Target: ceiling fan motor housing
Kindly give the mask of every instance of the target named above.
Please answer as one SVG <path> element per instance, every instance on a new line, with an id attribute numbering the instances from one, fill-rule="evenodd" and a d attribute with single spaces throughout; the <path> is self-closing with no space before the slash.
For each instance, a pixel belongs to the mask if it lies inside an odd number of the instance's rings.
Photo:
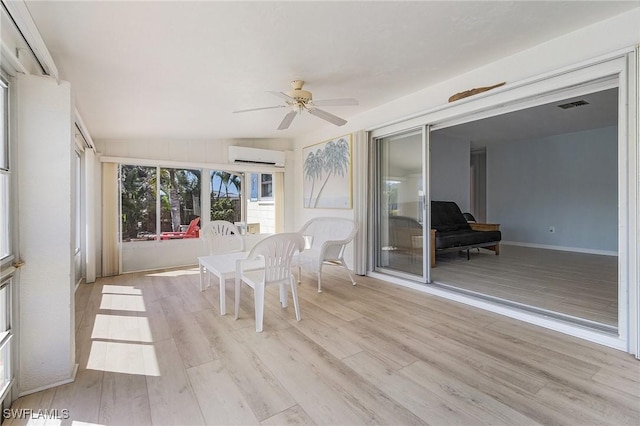
<path id="1" fill-rule="evenodd" d="M 312 100 L 312 96 L 311 92 L 303 90 L 294 90 L 286 93 L 289 96 L 297 101 L 301 102 L 306 103 Z"/>
<path id="2" fill-rule="evenodd" d="M 304 81 L 300 80 L 295 80 L 291 82 L 293 90 L 285 93 L 290 97 L 296 100 L 296 101 L 301 102 L 304 104 L 312 100 L 312 93 L 308 91 L 302 90 L 303 84 L 304 86 Z"/>
<path id="3" fill-rule="evenodd" d="M 328 106 L 333 105 L 337 106 L 348 105 L 358 105 L 358 101 L 354 99 L 332 99 L 316 101 L 316 104 L 312 100 L 312 93 L 302 89 L 304 82 L 303 80 L 293 80 L 291 83 L 292 90 L 285 93 L 283 92 L 269 91 L 274 95 L 284 100 L 287 105 L 280 105 L 242 110 L 233 112 L 244 112 L 285 107 L 291 108 L 286 114 L 279 126 L 277 130 L 283 130 L 288 129 L 296 115 L 301 114 L 305 111 L 314 116 L 338 126 L 344 125 L 348 121 L 316 107 L 318 106 Z"/>

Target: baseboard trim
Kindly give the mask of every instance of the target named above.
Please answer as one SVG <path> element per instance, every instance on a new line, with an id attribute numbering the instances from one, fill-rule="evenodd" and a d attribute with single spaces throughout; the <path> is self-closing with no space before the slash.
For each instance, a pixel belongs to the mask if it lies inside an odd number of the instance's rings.
<path id="1" fill-rule="evenodd" d="M 601 255 L 610 256 L 618 256 L 618 251 L 612 251 L 592 249 L 574 247 L 562 246 L 549 245 L 533 243 L 529 243 L 509 241 L 501 241 L 501 245 L 519 246 L 523 247 L 538 248 L 542 249 L 563 251 L 580 253 Z"/>

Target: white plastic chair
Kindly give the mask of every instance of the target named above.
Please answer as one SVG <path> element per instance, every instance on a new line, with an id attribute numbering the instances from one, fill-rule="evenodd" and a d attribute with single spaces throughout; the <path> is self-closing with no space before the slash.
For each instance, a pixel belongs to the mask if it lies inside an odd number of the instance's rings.
<path id="1" fill-rule="evenodd" d="M 242 281 L 254 289 L 254 296 L 256 332 L 262 332 L 263 326 L 265 286 L 275 284 L 280 284 L 280 301 L 283 308 L 287 306 L 287 283 L 290 284 L 295 309 L 296 319 L 300 321 L 300 312 L 295 281 L 291 269 L 292 256 L 304 248 L 304 240 L 299 233 L 283 233 L 270 236 L 258 242 L 250 252 L 246 259 L 238 260 L 236 266 L 235 289 L 235 316 L 237 320 L 239 313 L 239 305 Z M 264 262 L 263 268 L 255 270 L 255 262 L 258 258 Z"/>
<path id="2" fill-rule="evenodd" d="M 208 223 L 199 231 L 204 240 L 208 254 L 215 254 L 239 251 L 244 251 L 244 241 L 237 227 L 231 222 L 220 220 L 216 220 Z"/>
<path id="3" fill-rule="evenodd" d="M 203 238 L 206 251 L 208 255 L 236 252 L 241 252 L 245 250 L 244 240 L 235 224 L 227 221 L 220 220 L 216 220 L 208 223 L 200 230 L 200 234 Z M 211 285 L 211 275 L 207 270 L 207 278 L 206 287 L 200 287 L 202 292 Z M 222 286 L 226 284 L 221 281 L 220 284 Z"/>
<path id="4" fill-rule="evenodd" d="M 346 245 L 353 240 L 357 232 L 358 227 L 356 222 L 350 219 L 343 218 L 323 217 L 319 217 L 309 220 L 298 233 L 304 237 L 306 244 L 305 249 L 297 256 L 298 272 L 298 282 L 300 282 L 301 272 L 302 268 L 316 274 L 318 279 L 318 293 L 322 292 L 321 285 L 321 280 L 322 266 L 326 264 L 342 266 L 346 270 L 353 285 L 357 285 L 343 257 Z"/>

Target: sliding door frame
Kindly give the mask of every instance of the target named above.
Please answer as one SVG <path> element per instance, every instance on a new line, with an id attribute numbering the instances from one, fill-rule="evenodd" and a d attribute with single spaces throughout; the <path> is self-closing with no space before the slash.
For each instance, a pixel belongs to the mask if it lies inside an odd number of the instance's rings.
<path id="1" fill-rule="evenodd" d="M 422 133 L 423 167 L 422 175 L 423 179 L 423 198 L 422 202 L 423 228 L 423 270 L 427 285 L 432 283 L 431 272 L 431 256 L 432 244 L 430 224 L 431 224 L 431 184 L 430 175 L 431 153 L 430 137 L 431 127 L 429 124 L 423 126 Z"/>
<path id="2" fill-rule="evenodd" d="M 456 295 L 428 286 L 400 282 L 397 278 L 390 281 L 472 305 L 632 353 L 640 357 L 640 288 L 639 277 L 640 273 L 637 246 L 640 241 L 638 206 L 640 202 L 638 139 L 637 105 L 638 101 L 637 49 L 626 49 L 606 56 L 517 82 L 446 105 L 370 129 L 371 141 L 387 135 L 422 126 L 433 130 L 477 120 L 546 103 L 555 97 L 560 99 L 582 86 L 590 89 L 611 86 L 611 78 L 616 78 L 619 96 L 618 127 L 619 204 L 618 243 L 619 272 L 618 283 L 618 335 L 591 330 L 538 315 L 527 313 L 486 301 L 479 301 L 463 295 Z M 429 146 L 427 138 L 423 145 Z M 371 265 L 368 270 L 373 273 Z"/>
<path id="3" fill-rule="evenodd" d="M 372 149 L 370 154 L 371 162 L 370 174 L 375 182 L 371 187 L 370 199 L 373 206 L 370 210 L 369 221 L 370 225 L 369 234 L 373 236 L 368 256 L 370 269 L 401 279 L 410 280 L 422 284 L 431 283 L 430 272 L 430 236 L 428 227 L 423 225 L 430 223 L 430 210 L 428 206 L 429 194 L 429 126 L 425 125 L 414 128 L 408 128 L 402 131 L 389 134 L 379 134 L 369 139 Z M 380 140 L 386 138 L 413 132 L 420 132 L 421 142 L 421 172 L 422 200 L 419 199 L 418 206 L 421 207 L 419 213 L 421 217 L 423 226 L 422 263 L 422 275 L 412 274 L 408 272 L 378 267 L 379 249 L 381 245 L 380 239 L 382 234 L 380 228 L 382 224 L 379 212 L 381 187 L 381 157 Z"/>

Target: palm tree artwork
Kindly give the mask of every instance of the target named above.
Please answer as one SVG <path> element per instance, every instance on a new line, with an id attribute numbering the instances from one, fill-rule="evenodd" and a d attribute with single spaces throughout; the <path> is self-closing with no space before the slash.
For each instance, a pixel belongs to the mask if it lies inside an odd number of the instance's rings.
<path id="1" fill-rule="evenodd" d="M 322 177 L 323 169 L 323 162 L 322 149 L 318 149 L 316 153 L 310 152 L 305 160 L 304 164 L 304 168 L 305 180 L 311 180 L 311 188 L 310 193 L 308 198 L 307 207 L 309 208 L 313 207 L 311 205 L 313 198 L 314 189 L 316 180 L 318 180 Z"/>
<path id="2" fill-rule="evenodd" d="M 322 144 L 305 148 L 304 173 L 304 200 L 306 208 L 351 208 L 351 139 L 349 134 Z"/>

